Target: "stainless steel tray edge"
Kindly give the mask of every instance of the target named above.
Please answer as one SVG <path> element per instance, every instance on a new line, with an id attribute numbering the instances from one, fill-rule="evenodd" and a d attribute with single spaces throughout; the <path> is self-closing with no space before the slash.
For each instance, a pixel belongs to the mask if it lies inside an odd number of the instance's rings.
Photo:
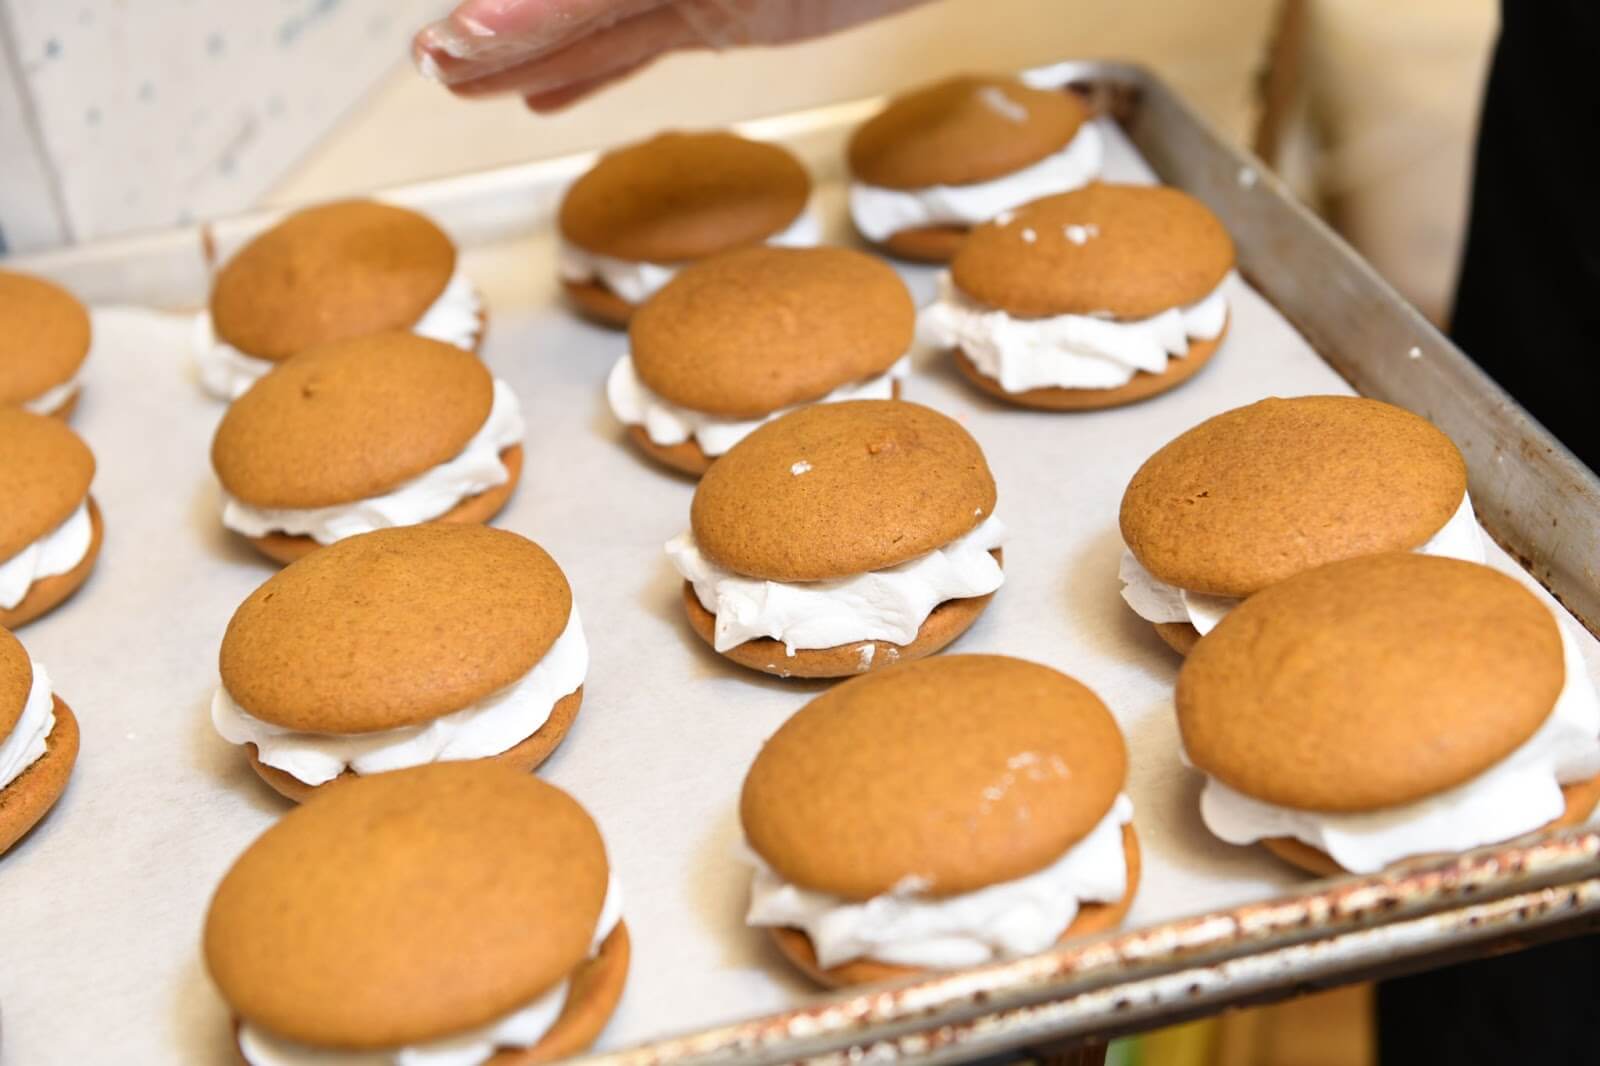
<path id="1" fill-rule="evenodd" d="M 1163 178 L 1198 195 L 1222 218 L 1236 238 L 1242 271 L 1358 392 L 1406 407 L 1429 418 L 1452 437 L 1467 459 L 1470 489 L 1481 523 L 1592 632 L 1600 634 L 1600 480 L 1394 289 L 1341 238 L 1252 157 L 1220 140 L 1178 97 L 1147 72 L 1123 65 L 1095 65 L 1088 79 L 1137 87 L 1140 98 L 1123 123 L 1140 151 Z"/>
<path id="2" fill-rule="evenodd" d="M 1600 923 L 1600 832 L 1571 830 L 1534 843 L 1485 849 L 1373 877 L 1319 882 L 1289 896 L 1063 945 L 1037 956 L 868 990 L 839 992 L 790 1010 L 583 1059 L 594 1066 L 655 1066 L 688 1064 L 885 1061 L 931 1063 L 967 1060 L 1011 1050 L 1135 1032 L 1238 1004 L 1291 996 L 1312 988 L 1415 967 L 1420 960 L 1563 934 Z"/>

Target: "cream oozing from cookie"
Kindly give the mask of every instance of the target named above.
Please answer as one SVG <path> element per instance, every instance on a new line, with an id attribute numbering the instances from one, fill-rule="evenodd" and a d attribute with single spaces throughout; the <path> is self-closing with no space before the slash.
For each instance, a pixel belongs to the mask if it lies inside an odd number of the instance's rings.
<path id="1" fill-rule="evenodd" d="M 1463 784 L 1409 804 L 1371 812 L 1333 813 L 1290 809 L 1252 798 L 1209 776 L 1201 796 L 1200 813 L 1209 830 L 1228 843 L 1248 844 L 1267 838 L 1290 837 L 1325 852 L 1344 869 L 1354 873 L 1372 873 L 1409 856 L 1459 851 L 1508 840 L 1536 830 L 1563 814 L 1566 803 L 1560 786 L 1587 780 L 1600 773 L 1600 703 L 1577 646 L 1566 625 L 1558 620 L 1565 668 L 1565 682 L 1548 718 L 1530 738 L 1505 758 Z"/>
<path id="2" fill-rule="evenodd" d="M 998 589 L 1004 579 L 1002 568 L 991 552 L 1005 543 L 1007 530 L 997 517 L 989 516 L 973 529 L 945 546 L 895 566 L 837 579 L 788 583 L 745 577 L 712 562 L 700 550 L 690 530 L 667 542 L 666 551 L 676 569 L 692 585 L 699 603 L 715 616 L 714 648 L 721 653 L 757 637 L 783 641 L 790 656 L 798 649 L 828 648 L 863 640 L 880 640 L 902 645 L 911 643 L 932 611 L 944 601 L 986 595 Z"/>
<path id="3" fill-rule="evenodd" d="M 936 300 L 919 314 L 919 331 L 931 345 L 961 350 L 982 375 L 997 382 L 1005 392 L 1020 393 L 1039 388 L 1110 389 L 1127 385 L 1140 372 L 1159 374 L 1168 369 L 1169 359 L 1186 357 L 1193 341 L 1212 341 L 1221 336 L 1228 319 L 1227 289 L 1231 273 L 1212 292 L 1193 304 L 1172 308 L 1144 319 L 1115 319 L 1108 315 L 1069 314 L 1040 318 L 1019 318 L 980 302 L 958 289 L 947 271 L 940 275 Z M 1087 227 L 1067 227 L 1063 240 L 1099 240 L 1098 231 Z M 1033 230 L 1023 228 L 1019 234 L 1024 241 Z"/>
<path id="4" fill-rule="evenodd" d="M 1087 184 L 1100 173 L 1104 155 L 1103 136 L 1092 123 L 1084 123 L 1065 147 L 1022 169 L 986 181 L 963 185 L 937 185 L 913 189 L 894 189 L 853 181 L 849 191 L 850 212 L 857 230 L 870 241 L 881 242 L 899 232 L 931 226 L 969 226 L 984 222 L 1007 210 L 1048 195 L 1066 192 Z"/>
<path id="5" fill-rule="evenodd" d="M 10 610 L 22 602 L 35 581 L 69 572 L 79 565 L 87 555 L 93 540 L 93 526 L 86 498 L 61 524 L 8 559 L 0 560 L 0 608 Z"/>
<path id="6" fill-rule="evenodd" d="M 415 1045 L 375 1051 L 349 1051 L 308 1046 L 281 1038 L 242 1020 L 238 1031 L 238 1047 L 249 1066 L 479 1066 L 504 1050 L 524 1050 L 536 1046 L 554 1026 L 565 1007 L 571 983 L 564 978 L 524 1007 L 493 1021 L 464 1032 Z M 589 957 L 594 958 L 621 921 L 622 894 L 614 870 L 609 876 L 604 904 L 591 942 Z"/>
<path id="7" fill-rule="evenodd" d="M 223 525 L 250 538 L 275 533 L 310 537 L 322 544 L 330 544 L 347 537 L 378 529 L 417 524 L 438 517 L 468 498 L 508 482 L 510 475 L 501 453 L 522 441 L 525 429 L 519 402 L 508 384 L 496 378 L 491 410 L 483 425 L 456 456 L 380 495 L 317 508 L 303 509 L 259 507 L 240 500 L 224 491 Z"/>
<path id="8" fill-rule="evenodd" d="M 580 284 L 597 281 L 614 294 L 631 304 L 641 304 L 673 278 L 683 264 L 664 264 L 623 259 L 590 251 L 563 239 L 558 247 L 558 275 L 565 281 Z M 765 244 L 789 247 L 809 247 L 822 243 L 822 227 L 818 215 L 809 207 L 784 229 L 766 239 Z"/>
<path id="9" fill-rule="evenodd" d="M 42 393 L 23 402 L 21 406 L 33 414 L 53 415 L 75 397 L 80 387 L 80 379 L 75 376 L 69 380 L 52 387 Z"/>
<path id="10" fill-rule="evenodd" d="M 1123 598 L 1139 616 L 1153 623 L 1190 623 L 1203 637 L 1243 600 L 1184 590 L 1163 581 L 1148 571 L 1129 550 L 1125 548 L 1119 570 Z M 1485 562 L 1483 535 L 1475 517 L 1469 496 L 1464 495 L 1461 503 L 1448 521 L 1426 542 L 1414 550 L 1418 554 L 1447 557 L 1480 563 Z"/>
<path id="11" fill-rule="evenodd" d="M 896 382 L 908 377 L 912 366 L 909 354 L 896 361 L 886 372 L 862 380 L 845 383 L 816 399 L 778 409 L 752 419 L 726 418 L 674 404 L 653 391 L 639 378 L 630 355 L 624 354 L 614 366 L 607 380 L 607 395 L 613 414 L 625 425 L 641 425 L 652 443 L 664 446 L 681 444 L 692 437 L 706 456 L 720 456 L 761 425 L 801 406 L 852 400 L 893 398 Z"/>
<path id="12" fill-rule="evenodd" d="M 201 383 L 207 392 L 220 399 L 231 401 L 244 393 L 260 378 L 280 364 L 276 361 L 252 356 L 230 345 L 217 334 L 209 311 L 202 311 L 196 317 L 192 340 Z M 413 334 L 447 343 L 466 350 L 473 350 L 483 329 L 482 302 L 475 287 L 458 262 L 443 291 L 410 329 Z"/>
<path id="13" fill-rule="evenodd" d="M 48 674 L 38 662 L 31 660 L 32 680 L 21 714 L 8 734 L 0 740 L 0 790 L 5 789 L 30 766 L 44 756 L 48 749 L 48 739 L 55 725 L 54 698 Z"/>
<path id="14" fill-rule="evenodd" d="M 585 680 L 590 654 L 575 602 L 562 633 L 535 666 L 518 681 L 468 706 L 425 723 L 371 733 L 333 734 L 292 730 L 256 718 L 238 704 L 224 686 L 217 689 L 212 702 L 212 722 L 219 733 L 232 744 L 255 744 L 260 762 L 284 771 L 307 785 L 316 786 L 334 779 L 347 770 L 370 774 L 437 762 L 485 758 L 501 754 L 532 736 L 547 723 L 556 703 L 578 689 Z"/>
<path id="15" fill-rule="evenodd" d="M 1077 917 L 1082 902 L 1115 903 L 1127 892 L 1127 863 L 1122 827 L 1132 820 L 1132 800 L 1120 793 L 1110 809 L 1091 831 L 1048 866 L 1022 877 L 952 896 L 929 899 L 919 878 L 909 876 L 891 892 L 860 901 L 802 888 L 782 878 L 757 856 L 747 923 L 751 925 L 795 928 L 805 932 L 823 968 L 862 958 L 911 967 L 956 968 L 1037 953 L 1053 945 Z"/>

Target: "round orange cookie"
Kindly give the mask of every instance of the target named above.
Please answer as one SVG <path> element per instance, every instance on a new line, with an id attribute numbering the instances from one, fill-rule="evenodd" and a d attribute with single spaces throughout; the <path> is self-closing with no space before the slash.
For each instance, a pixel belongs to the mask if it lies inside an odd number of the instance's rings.
<path id="1" fill-rule="evenodd" d="M 912 633 L 905 644 L 865 637 L 826 647 L 789 647 L 788 641 L 760 634 L 798 632 L 824 601 L 799 599 L 787 611 L 781 632 L 759 623 L 742 642 L 719 648 L 732 631 L 719 638 L 716 613 L 701 601 L 695 589 L 728 609 L 723 589 L 741 597 L 739 578 L 793 584 L 862 577 L 946 548 L 984 523 L 995 507 L 995 485 L 978 444 L 956 422 L 923 406 L 892 400 L 828 403 L 799 408 L 758 428 L 712 465 L 699 484 L 691 508 L 691 534 L 668 548 L 686 579 L 682 598 L 693 630 L 722 654 L 743 666 L 783 677 L 834 677 L 858 674 L 938 652 L 971 626 L 989 601 L 999 573 L 973 560 L 962 573 L 983 575 L 936 591 L 947 598 L 922 617 L 906 614 L 889 634 Z M 999 564 L 998 535 L 984 544 Z M 857 627 L 833 623 L 842 636 Z"/>
<path id="2" fill-rule="evenodd" d="M 553 1027 L 529 1048 L 505 1048 L 494 1062 L 531 1063 L 582 1050 L 597 1034 L 620 994 L 630 949 L 621 923 L 592 950 L 608 889 L 609 866 L 601 837 L 587 813 L 564 792 L 508 767 L 451 762 L 354 780 L 290 812 L 241 855 L 216 889 L 204 926 L 204 954 L 208 970 L 241 1026 L 316 1049 L 363 1051 L 430 1045 L 492 1023 L 538 1000 L 562 982 L 570 982 L 566 1003 Z"/>
<path id="3" fill-rule="evenodd" d="M 938 902 L 1029 876 L 1054 864 L 1107 819 L 1126 779 L 1126 750 L 1120 731 L 1102 702 L 1083 685 L 1045 666 L 1003 656 L 959 655 L 900 665 L 843 683 L 807 704 L 768 740 L 747 774 L 741 795 L 740 818 L 750 848 L 785 883 L 853 903 L 896 892 L 914 879 L 917 897 Z M 870 961 L 820 971 L 805 935 L 780 926 L 779 943 L 803 968 L 831 984 L 875 980 L 911 971 Z M 1121 916 L 1137 885 L 1138 848 L 1129 825 L 1121 838 L 1130 878 L 1123 897 L 1083 909 L 1077 933 L 1107 926 Z"/>
<path id="4" fill-rule="evenodd" d="M 0 407 L 36 404 L 45 396 L 75 380 L 89 351 L 91 336 L 90 318 L 85 307 L 66 290 L 44 279 L 0 269 Z M 40 413 L 65 416 L 78 399 L 75 388 L 66 398 Z"/>
<path id="5" fill-rule="evenodd" d="M 1555 711 L 1569 675 L 1563 639 L 1551 611 L 1515 579 L 1480 564 L 1412 553 L 1387 553 L 1331 563 L 1294 576 L 1247 599 L 1193 647 L 1179 676 L 1175 701 L 1184 748 L 1193 765 L 1248 799 L 1290 811 L 1333 814 L 1383 814 L 1390 829 L 1404 825 L 1399 811 L 1477 781 L 1541 731 Z M 1338 872 L 1329 855 L 1296 839 L 1268 836 L 1261 843 L 1289 861 L 1318 874 Z M 1566 812 L 1544 827 L 1574 824 L 1589 815 L 1600 795 L 1600 778 L 1566 783 Z"/>
<path id="6" fill-rule="evenodd" d="M 308 556 L 271 577 L 239 606 L 225 632 L 218 661 L 224 695 L 239 711 L 264 725 L 258 730 L 250 723 L 236 742 L 251 744 L 251 760 L 263 778 L 290 798 L 302 799 L 312 787 L 262 762 L 247 735 L 253 730 L 353 737 L 426 724 L 465 710 L 522 682 L 549 654 L 574 621 L 572 593 L 562 570 L 539 546 L 517 534 L 481 526 L 432 524 L 359 534 Z M 535 724 L 516 743 L 491 758 L 527 770 L 542 762 L 566 734 L 582 700 L 581 675 L 570 691 L 555 694 L 546 720 Z"/>
<path id="7" fill-rule="evenodd" d="M 1080 100 L 1059 90 L 1031 89 L 1015 78 L 965 75 L 952 77 L 894 98 L 885 108 L 855 131 L 847 149 L 849 169 L 854 180 L 881 187 L 908 190 L 940 185 L 967 185 L 989 181 L 1025 168 L 1066 147 L 1089 116 Z"/>
<path id="8" fill-rule="evenodd" d="M 1358 812 L 1405 805 L 1464 783 L 1504 758 L 1543 725 L 1565 680 L 1564 657 L 1556 621 L 1543 603 L 1513 579 L 1483 565 L 1410 553 L 1387 553 L 1320 566 L 1259 592 L 1228 614 L 1189 654 L 1177 679 L 1176 704 L 1185 750 L 1195 766 L 1248 797 L 1295 810 Z"/>
<path id="9" fill-rule="evenodd" d="M 1032 201 L 975 228 L 950 263 L 950 289 L 932 309 L 931 332 L 953 347 L 959 371 L 978 388 L 1008 403 L 1044 410 L 1094 410 L 1139 401 L 1181 385 L 1208 364 L 1223 340 L 1227 320 L 1213 321 L 1217 308 L 1209 300 L 1234 266 L 1234 247 L 1225 229 L 1203 204 L 1179 190 L 1161 186 L 1110 185 L 1096 182 L 1077 190 Z M 1164 368 L 1152 371 L 1149 328 L 1142 320 L 1204 302 L 1204 315 L 1187 321 L 1204 336 L 1189 336 L 1182 354 L 1166 351 Z M 1007 380 L 1054 382 L 1011 392 L 1000 383 Z M 1114 377 L 1092 369 L 1100 364 L 1123 371 Z M 1045 322 L 1075 315 L 1080 321 Z"/>
<path id="10" fill-rule="evenodd" d="M 212 464 L 228 497 L 257 510 L 311 510 L 350 504 L 386 494 L 458 456 L 488 422 L 497 390 L 490 371 L 475 356 L 451 345 L 405 332 L 390 332 L 335 343 L 308 350 L 276 367 L 231 405 L 218 426 L 211 448 Z M 520 473 L 520 444 L 503 448 L 500 458 L 510 474 L 505 482 L 465 499 L 429 521 L 486 522 L 510 497 Z M 310 536 L 271 532 L 251 538 L 263 552 L 283 562 L 317 546 Z"/>
<path id="11" fill-rule="evenodd" d="M 799 161 L 782 146 L 748 140 L 726 132 L 669 132 L 607 153 L 570 187 L 560 206 L 557 223 L 562 239 L 582 252 L 631 262 L 678 264 L 770 239 L 792 225 L 806 208 L 812 182 Z M 637 305 L 610 290 L 602 280 L 563 277 L 562 285 L 579 311 L 604 325 L 626 326 Z"/>
<path id="12" fill-rule="evenodd" d="M 731 420 L 754 419 L 784 408 L 816 400 L 840 386 L 884 373 L 908 351 L 914 337 L 916 309 L 900 276 L 878 258 L 843 248 L 783 248 L 760 246 L 716 256 L 684 268 L 636 314 L 629 328 L 631 355 L 638 377 L 649 389 L 672 404 Z"/>
<path id="13" fill-rule="evenodd" d="M 800 162 L 782 146 L 748 140 L 726 132 L 670 132 L 607 153 L 567 191 L 557 215 L 562 238 L 586 251 L 619 259 L 655 263 L 679 263 L 764 240 L 788 227 L 803 211 L 810 194 L 810 180 Z"/>
<path id="14" fill-rule="evenodd" d="M 846 402 L 801 408 L 759 428 L 717 461 L 699 483 L 691 507 L 691 526 L 698 545 L 709 559 L 739 575 L 781 582 L 817 581 L 879 570 L 921 556 L 964 535 L 994 512 L 997 490 L 981 449 L 968 432 L 950 418 L 922 405 L 891 400 Z M 802 476 L 793 473 L 797 462 L 810 464 Z"/>
<path id="15" fill-rule="evenodd" d="M 19 408 L 0 408 L 0 499 L 7 501 L 0 513 L 0 563 L 6 563 L 34 543 L 53 534 L 82 507 L 87 509 L 91 536 L 82 559 L 65 573 L 34 578 L 19 601 L 9 606 L 0 603 L 0 626 L 14 629 L 44 614 L 69 597 L 85 582 L 97 558 L 103 534 L 102 518 L 89 493 L 96 466 L 94 456 L 80 438 L 60 419 L 30 413 Z"/>
<path id="16" fill-rule="evenodd" d="M 456 251 L 449 237 L 428 218 L 404 208 L 363 200 L 347 200 L 297 211 L 250 242 L 227 262 L 217 274 L 210 300 L 211 321 L 219 338 L 249 356 L 276 362 L 316 345 L 392 330 L 406 330 L 416 323 L 444 291 L 456 267 Z"/>
<path id="17" fill-rule="evenodd" d="M 1136 320 L 1198 302 L 1216 289 L 1235 264 L 1234 246 L 1224 226 L 1202 203 L 1185 192 L 1166 186 L 1118 185 L 1096 182 L 1077 190 L 1035 200 L 973 230 L 951 264 L 951 280 L 965 295 L 1019 319 L 1067 315 L 1108 315 L 1115 319 Z M 1069 228 L 1081 228 L 1083 240 L 1070 239 Z"/>
<path id="18" fill-rule="evenodd" d="M 888 236 L 882 243 L 884 250 L 901 259 L 927 263 L 944 263 L 952 259 L 959 250 L 969 231 L 965 226 L 951 224 L 923 226 L 899 231 Z"/>
<path id="19" fill-rule="evenodd" d="M 613 411 L 629 426 L 631 438 L 653 459 L 686 473 L 702 474 L 715 456 L 706 454 L 696 433 L 677 444 L 655 444 L 642 427 L 648 404 L 666 404 L 718 422 L 754 422 L 791 407 L 822 399 L 842 387 L 863 385 L 888 373 L 912 347 L 916 309 L 900 276 L 877 258 L 842 248 L 783 248 L 760 246 L 716 255 L 684 268 L 639 311 L 630 324 L 631 378 L 622 364 L 615 369 L 609 386 Z M 888 390 L 898 396 L 898 380 L 887 381 Z"/>
<path id="20" fill-rule="evenodd" d="M 1417 549 L 1442 528 L 1460 506 L 1467 489 L 1465 464 L 1451 440 L 1427 421 L 1400 408 L 1369 399 L 1336 395 L 1265 400 L 1220 414 L 1183 433 L 1148 458 L 1132 478 L 1122 500 L 1119 520 L 1123 539 L 1139 562 L 1155 577 L 1178 588 L 1220 596 L 1243 597 L 1321 563 L 1373 553 Z"/>
<path id="21" fill-rule="evenodd" d="M 45 750 L 10 781 L 0 786 L 0 856 L 28 833 L 48 812 L 63 792 L 75 762 L 79 745 L 78 724 L 70 708 L 58 697 L 52 695 L 54 722 L 45 738 Z M 20 722 L 35 680 L 32 662 L 20 642 L 5 629 L 0 629 L 0 748 L 10 741 Z"/>

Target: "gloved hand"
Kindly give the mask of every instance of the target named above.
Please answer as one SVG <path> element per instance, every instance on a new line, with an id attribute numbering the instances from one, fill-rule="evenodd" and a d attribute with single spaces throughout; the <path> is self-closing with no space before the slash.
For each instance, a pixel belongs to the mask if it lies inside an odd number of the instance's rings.
<path id="1" fill-rule="evenodd" d="M 561 108 L 640 69 L 662 54 L 681 49 L 780 44 L 813 38 L 910 7 L 924 0 L 463 0 L 448 17 L 424 27 L 413 39 L 413 55 L 420 72 L 465 97 L 517 92 L 539 112 Z"/>

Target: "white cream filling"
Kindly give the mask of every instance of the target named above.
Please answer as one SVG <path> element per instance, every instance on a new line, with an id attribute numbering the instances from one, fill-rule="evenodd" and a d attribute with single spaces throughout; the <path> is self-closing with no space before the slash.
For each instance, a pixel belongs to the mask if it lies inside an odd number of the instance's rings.
<path id="1" fill-rule="evenodd" d="M 1402 859 L 1423 854 L 1458 851 L 1506 841 L 1535 830 L 1562 815 L 1566 805 L 1560 786 L 1585 780 L 1600 773 L 1600 703 L 1568 627 L 1558 620 L 1566 672 L 1564 685 L 1548 718 L 1536 733 L 1503 760 L 1461 785 L 1403 806 L 1365 813 L 1334 813 L 1294 810 L 1253 799 L 1208 776 L 1200 801 L 1201 817 L 1212 832 L 1229 843 L 1246 844 L 1270 837 L 1292 837 L 1323 851 L 1352 873 L 1374 873 Z"/>
<path id="2" fill-rule="evenodd" d="M 562 239 L 558 248 L 558 273 L 563 280 L 580 284 L 598 280 L 604 287 L 630 304 L 640 305 L 668 282 L 684 264 L 662 264 L 622 259 L 589 251 Z M 808 207 L 785 229 L 768 238 L 764 243 L 775 246 L 806 247 L 821 244 L 822 229 L 819 217 Z"/>
<path id="3" fill-rule="evenodd" d="M 468 498 L 509 481 L 510 474 L 500 454 L 522 440 L 525 428 L 516 396 L 505 382 L 495 379 L 492 408 L 483 426 L 456 456 L 381 495 L 318 508 L 306 509 L 256 507 L 234 498 L 224 490 L 223 525 L 250 538 L 275 533 L 310 536 L 321 544 L 330 544 L 347 537 L 377 529 L 416 524 L 438 517 Z"/>
<path id="4" fill-rule="evenodd" d="M 1028 88 L 1041 89 L 1063 88 L 1075 77 L 1082 77 L 1082 63 L 1073 59 L 1031 68 L 1020 73 L 1019 78 Z"/>
<path id="5" fill-rule="evenodd" d="M 798 928 L 806 933 L 823 968 L 862 957 L 904 966 L 949 969 L 1034 954 L 1052 946 L 1077 917 L 1081 902 L 1118 902 L 1127 892 L 1127 866 L 1122 827 L 1132 820 L 1132 800 L 1119 793 L 1110 810 L 1094 828 L 1051 865 L 1022 877 L 950 897 L 930 899 L 923 895 L 925 882 L 913 875 L 890 892 L 861 902 L 806 889 L 785 881 L 757 857 L 747 921 L 750 925 Z"/>
<path id="6" fill-rule="evenodd" d="M 23 408 L 34 414 L 51 415 L 61 408 L 75 396 L 80 387 L 80 378 L 75 376 L 67 381 L 52 387 L 41 394 L 22 403 Z"/>
<path id="7" fill-rule="evenodd" d="M 219 734 L 233 744 L 255 743 L 260 760 L 314 787 L 336 778 L 348 768 L 365 775 L 438 762 L 486 758 L 505 752 L 535 734 L 548 720 L 556 703 L 578 689 L 585 680 L 590 655 L 575 602 L 563 632 L 535 666 L 515 683 L 468 706 L 425 723 L 370 733 L 332 734 L 295 731 L 256 718 L 239 706 L 225 687 L 218 687 L 212 702 L 212 721 Z"/>
<path id="8" fill-rule="evenodd" d="M 238 398 L 260 378 L 277 366 L 279 362 L 249 355 L 230 345 L 216 334 L 210 313 L 207 309 L 196 316 L 192 341 L 202 385 L 212 396 L 229 401 Z M 475 347 L 482 328 L 481 312 L 482 304 L 476 288 L 458 263 L 442 293 L 410 329 L 412 333 L 469 350 Z"/>
<path id="9" fill-rule="evenodd" d="M 988 220 L 1005 211 L 1039 198 L 1076 189 L 1093 180 L 1101 170 L 1104 154 L 1103 137 L 1092 123 L 1084 123 L 1064 148 L 1020 170 L 986 181 L 963 185 L 938 185 L 914 189 L 894 189 L 857 182 L 851 184 L 849 194 L 851 216 L 858 231 L 870 241 L 880 242 L 901 231 L 939 225 L 974 225 Z"/>
<path id="10" fill-rule="evenodd" d="M 1232 273 L 1202 300 L 1139 320 L 1116 320 L 1109 316 L 1068 314 L 1043 318 L 1017 318 L 981 303 L 956 288 L 947 271 L 940 275 L 936 300 L 919 314 L 919 331 L 930 344 L 943 348 L 959 348 L 983 375 L 998 382 L 1007 393 L 1019 393 L 1038 388 L 1114 389 L 1127 384 L 1141 371 L 1157 375 L 1167 369 L 1169 358 L 1187 356 L 1191 340 L 1210 341 L 1222 335 L 1229 310 L 1224 292 Z M 1085 227 L 1068 227 L 1088 241 L 1098 232 Z"/>
<path id="11" fill-rule="evenodd" d="M 1119 570 L 1123 598 L 1139 616 L 1153 623 L 1191 623 L 1203 637 L 1243 600 L 1184 590 L 1155 578 L 1125 547 Z M 1448 521 L 1427 542 L 1413 550 L 1419 554 L 1453 558 L 1479 563 L 1485 562 L 1482 532 L 1475 519 L 1469 495 L 1464 495 L 1461 503 Z"/>
<path id="12" fill-rule="evenodd" d="M 313 1047 L 283 1039 L 242 1021 L 238 1033 L 239 1050 L 249 1066 L 479 1066 L 503 1049 L 522 1050 L 536 1046 L 554 1026 L 566 1003 L 569 981 L 562 980 L 529 1004 L 501 1018 L 468 1031 L 418 1045 L 375 1051 L 347 1051 Z M 608 881 L 605 901 L 589 950 L 593 958 L 620 921 L 622 901 L 620 887 L 613 871 Z"/>
<path id="13" fill-rule="evenodd" d="M 767 637 L 783 642 L 789 656 L 799 649 L 829 648 L 857 641 L 880 640 L 902 645 L 911 643 L 930 613 L 947 600 L 985 595 L 996 590 L 1004 580 L 1002 568 L 989 552 L 1003 544 L 1008 532 L 998 518 L 989 515 L 979 526 L 943 547 L 893 567 L 831 580 L 789 583 L 743 577 L 716 564 L 702 554 L 690 530 L 667 542 L 665 549 L 675 568 L 691 583 L 699 603 L 715 615 L 714 647 L 720 653 L 755 638 Z"/>
<path id="14" fill-rule="evenodd" d="M 652 443 L 667 446 L 680 444 L 693 437 L 707 456 L 720 456 L 763 424 L 802 406 L 862 399 L 888 399 L 893 397 L 895 381 L 908 377 L 912 366 L 909 354 L 896 361 L 885 373 L 841 385 L 818 399 L 782 408 L 752 419 L 729 419 L 677 405 L 657 395 L 639 379 L 630 354 L 624 354 L 614 366 L 607 379 L 607 396 L 614 415 L 625 425 L 642 425 Z"/>
<path id="15" fill-rule="evenodd" d="M 86 498 L 61 524 L 8 559 L 0 562 L 0 608 L 10 610 L 22 602 L 35 581 L 69 572 L 86 557 L 93 539 L 93 528 Z"/>
<path id="16" fill-rule="evenodd" d="M 30 766 L 47 753 L 49 736 L 55 726 L 54 702 L 52 690 L 47 672 L 38 662 L 30 660 L 32 668 L 32 682 L 21 713 L 9 734 L 0 740 L 0 790 L 6 788 Z"/>

